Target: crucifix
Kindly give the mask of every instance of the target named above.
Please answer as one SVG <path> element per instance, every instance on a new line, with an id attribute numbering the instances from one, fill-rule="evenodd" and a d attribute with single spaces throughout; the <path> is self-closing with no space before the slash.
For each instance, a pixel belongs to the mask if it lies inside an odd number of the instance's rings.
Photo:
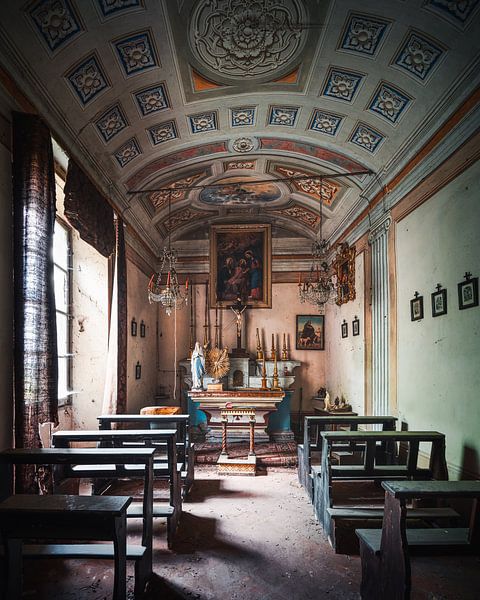
<path id="1" fill-rule="evenodd" d="M 243 314 L 247 307 L 247 304 L 244 304 L 241 298 L 238 296 L 235 302 L 230 308 L 235 315 L 236 319 L 236 328 L 237 346 L 233 353 L 240 355 L 244 355 L 245 351 L 242 347 L 242 332 L 243 318 Z"/>

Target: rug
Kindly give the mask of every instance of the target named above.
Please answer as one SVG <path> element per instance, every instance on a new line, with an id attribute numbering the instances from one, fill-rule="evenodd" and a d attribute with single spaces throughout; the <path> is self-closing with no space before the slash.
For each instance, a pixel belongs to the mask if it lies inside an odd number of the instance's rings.
<path id="1" fill-rule="evenodd" d="M 277 443 L 269 442 L 267 443 L 259 443 L 255 445 L 255 451 L 257 458 L 257 464 L 261 466 L 270 466 L 297 467 L 297 448 L 295 442 L 281 442 Z M 216 464 L 221 451 L 221 443 L 195 443 L 196 464 Z M 248 456 L 249 446 L 248 442 L 236 442 L 228 445 L 228 453 L 231 458 L 239 458 Z"/>

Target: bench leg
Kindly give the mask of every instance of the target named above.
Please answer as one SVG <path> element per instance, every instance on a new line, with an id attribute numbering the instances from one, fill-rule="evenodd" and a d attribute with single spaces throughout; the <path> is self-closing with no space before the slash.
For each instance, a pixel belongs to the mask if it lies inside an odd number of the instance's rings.
<path id="1" fill-rule="evenodd" d="M 5 552 L 6 554 L 4 564 L 6 575 L 6 580 L 3 591 L 5 600 L 21 600 L 22 594 L 22 569 L 23 565 L 22 554 L 22 539 L 8 539 L 5 543 Z"/>
<path id="2" fill-rule="evenodd" d="M 126 515 L 122 515 L 124 516 L 115 518 L 114 529 L 114 538 L 113 542 L 114 546 L 114 581 L 113 600 L 126 600 Z"/>
<path id="3" fill-rule="evenodd" d="M 380 560 L 378 555 L 376 555 L 360 538 L 361 575 L 361 587 L 360 591 L 362 600 L 381 600 L 382 596 L 381 594 L 379 574 Z"/>
<path id="4" fill-rule="evenodd" d="M 145 591 L 146 586 L 152 574 L 151 562 L 146 555 L 142 557 L 135 561 L 135 572 L 134 595 L 135 600 L 141 600 Z"/>

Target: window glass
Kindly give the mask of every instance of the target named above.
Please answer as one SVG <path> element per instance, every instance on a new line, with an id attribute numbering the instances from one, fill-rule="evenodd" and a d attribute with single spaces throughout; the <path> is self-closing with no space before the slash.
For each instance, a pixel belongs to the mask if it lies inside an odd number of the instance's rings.
<path id="1" fill-rule="evenodd" d="M 64 400 L 68 397 L 70 390 L 71 341 L 70 328 L 70 279 L 71 275 L 70 262 L 70 231 L 64 224 L 57 220 L 55 224 L 53 250 L 54 274 L 54 285 L 56 308 L 57 342 L 58 362 L 58 400 Z"/>

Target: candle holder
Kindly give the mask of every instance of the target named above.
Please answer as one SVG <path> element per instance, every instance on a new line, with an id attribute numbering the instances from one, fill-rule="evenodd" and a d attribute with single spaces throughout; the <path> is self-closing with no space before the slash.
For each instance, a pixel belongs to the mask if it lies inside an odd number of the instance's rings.
<path id="1" fill-rule="evenodd" d="M 276 358 L 276 351 L 274 341 L 274 335 L 272 332 L 272 338 L 271 355 L 271 360 L 275 360 Z"/>
<path id="2" fill-rule="evenodd" d="M 286 343 L 286 337 L 284 332 L 283 337 L 283 346 L 281 355 L 281 359 L 284 361 L 288 360 L 288 355 Z"/>
<path id="3" fill-rule="evenodd" d="M 262 360 L 264 357 L 263 349 L 262 349 L 259 335 L 259 331 L 257 327 L 256 329 L 257 346 L 256 349 L 256 356 L 257 360 Z"/>
<path id="4" fill-rule="evenodd" d="M 278 371 L 277 364 L 276 356 L 275 354 L 274 363 L 273 377 L 272 384 L 272 390 L 279 390 L 281 389 L 279 385 Z"/>
<path id="5" fill-rule="evenodd" d="M 263 356 L 262 370 L 261 389 L 263 390 L 267 390 L 268 388 L 267 383 L 266 372 L 266 368 L 265 357 Z"/>

